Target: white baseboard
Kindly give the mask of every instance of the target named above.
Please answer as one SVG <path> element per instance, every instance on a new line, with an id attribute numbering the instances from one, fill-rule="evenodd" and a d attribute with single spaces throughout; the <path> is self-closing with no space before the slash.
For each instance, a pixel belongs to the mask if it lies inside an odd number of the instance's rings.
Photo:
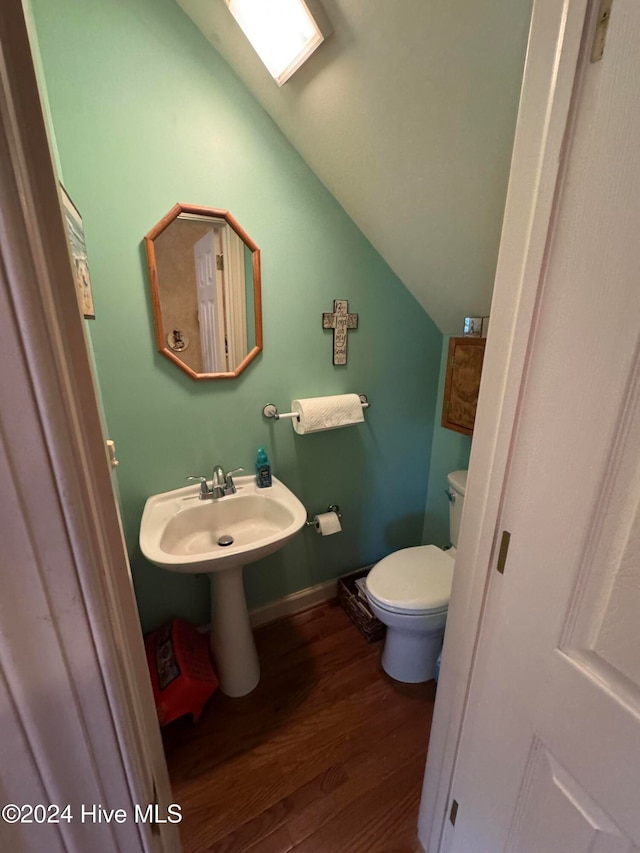
<path id="1" fill-rule="evenodd" d="M 337 597 L 337 580 L 333 579 L 296 592 L 282 598 L 259 607 L 255 608 L 249 612 L 249 618 L 252 628 L 260 627 L 284 617 L 293 615 L 313 606 Z M 212 626 L 208 623 L 197 627 L 198 632 L 209 635 Z"/>
<path id="2" fill-rule="evenodd" d="M 324 601 L 331 600 L 337 596 L 337 581 L 333 579 L 293 593 L 282 598 L 250 611 L 249 615 L 251 626 L 255 628 L 267 624 L 283 617 L 292 615 Z"/>

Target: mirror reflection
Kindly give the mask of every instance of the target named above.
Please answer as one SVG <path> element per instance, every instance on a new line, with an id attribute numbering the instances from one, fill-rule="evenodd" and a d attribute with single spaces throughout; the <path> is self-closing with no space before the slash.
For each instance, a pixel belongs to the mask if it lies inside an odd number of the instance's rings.
<path id="1" fill-rule="evenodd" d="M 150 277 L 158 350 L 195 379 L 233 378 L 242 372 L 262 348 L 260 288 L 260 251 L 228 211 L 177 204 L 145 237 Z"/>

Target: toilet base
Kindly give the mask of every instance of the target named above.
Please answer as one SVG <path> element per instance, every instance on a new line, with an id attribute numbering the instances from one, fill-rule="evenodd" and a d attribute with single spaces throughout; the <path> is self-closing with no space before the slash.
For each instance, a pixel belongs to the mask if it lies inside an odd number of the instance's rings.
<path id="1" fill-rule="evenodd" d="M 405 631 L 401 629 L 388 626 L 384 647 L 382 652 L 381 661 L 384 671 L 392 678 L 403 683 L 420 683 L 435 678 L 436 662 L 443 645 L 444 629 L 430 634 L 412 631 Z"/>

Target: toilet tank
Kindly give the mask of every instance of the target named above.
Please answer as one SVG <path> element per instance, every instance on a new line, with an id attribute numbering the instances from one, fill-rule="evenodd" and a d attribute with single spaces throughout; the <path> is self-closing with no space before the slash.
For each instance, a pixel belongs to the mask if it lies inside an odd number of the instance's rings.
<path id="1" fill-rule="evenodd" d="M 467 470 L 461 470 L 450 473 L 447 478 L 449 486 L 448 493 L 449 497 L 450 533 L 451 544 L 457 548 L 465 494 L 466 490 L 467 476 Z"/>

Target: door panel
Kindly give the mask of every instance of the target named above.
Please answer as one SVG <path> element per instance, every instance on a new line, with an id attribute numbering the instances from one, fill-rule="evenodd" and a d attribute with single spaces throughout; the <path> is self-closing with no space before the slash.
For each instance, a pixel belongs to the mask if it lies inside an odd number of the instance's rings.
<path id="1" fill-rule="evenodd" d="M 590 653 L 593 667 L 602 673 L 602 677 L 615 677 L 627 681 L 634 695 L 633 704 L 639 708 L 640 662 L 640 496 L 640 411 L 636 406 L 630 415 L 627 435 L 624 440 L 624 448 L 615 467 L 615 477 L 603 497 L 603 505 L 598 514 L 600 525 L 592 547 L 581 573 L 574 627 L 565 643 L 568 649 Z M 635 388 L 630 391 L 629 398 L 638 400 L 638 392 Z"/>
<path id="2" fill-rule="evenodd" d="M 554 758 L 538 739 L 533 740 L 529 764 L 520 794 L 520 802 L 507 846 L 508 853 L 519 853 L 524 850 L 534 853 L 549 853 L 556 850 L 557 838 L 563 837 L 563 853 L 632 853 L 633 848 L 602 810 Z"/>

